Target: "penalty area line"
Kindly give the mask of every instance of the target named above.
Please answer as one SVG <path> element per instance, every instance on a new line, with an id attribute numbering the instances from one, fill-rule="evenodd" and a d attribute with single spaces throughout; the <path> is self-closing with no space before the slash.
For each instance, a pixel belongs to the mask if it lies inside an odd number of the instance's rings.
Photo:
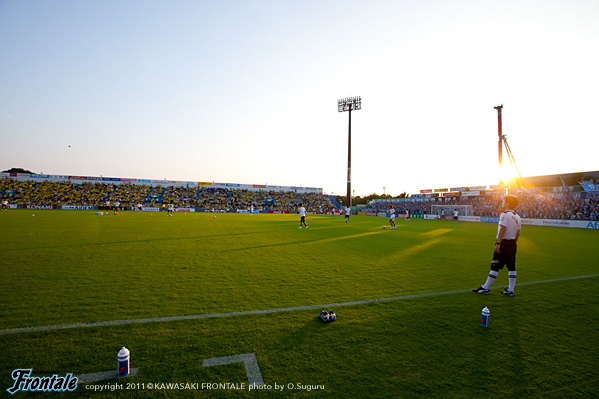
<path id="1" fill-rule="evenodd" d="M 333 303 L 292 307 L 257 310 L 191 315 L 135 319 L 116 320 L 84 323 L 78 323 L 19 328 L 0 330 L 0 335 L 5 335 L 21 333 L 39 332 L 55 330 L 109 326 L 158 322 L 164 322 L 201 319 L 229 317 L 287 312 L 307 310 L 366 304 L 407 299 L 446 295 L 468 292 L 472 289 L 464 289 L 460 290 L 414 294 L 382 298 L 376 298 L 353 301 Z M 518 286 L 557 282 L 580 279 L 599 277 L 599 274 L 591 274 L 593 275 L 578 276 L 518 283 Z"/>

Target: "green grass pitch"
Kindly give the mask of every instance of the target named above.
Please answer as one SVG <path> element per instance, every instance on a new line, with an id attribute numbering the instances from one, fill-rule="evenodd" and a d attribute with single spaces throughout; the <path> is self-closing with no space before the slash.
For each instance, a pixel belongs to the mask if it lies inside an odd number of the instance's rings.
<path id="1" fill-rule="evenodd" d="M 446 397 L 450 398 L 499 397 L 587 398 L 596 395 L 599 387 L 597 338 L 599 334 L 599 263 L 597 259 L 598 232 L 590 230 L 524 226 L 518 248 L 516 297 L 503 297 L 499 291 L 507 285 L 507 271 L 502 269 L 489 297 L 466 291 L 483 283 L 488 273 L 497 226 L 493 224 L 400 219 L 397 230 L 381 229 L 387 218 L 353 216 L 347 225 L 340 216 L 307 216 L 309 230 L 299 230 L 298 215 L 178 214 L 124 212 L 101 216 L 85 211 L 10 210 L 0 213 L 0 266 L 2 273 L 0 296 L 0 384 L 4 393 L 13 383 L 11 372 L 18 368 L 80 375 L 116 369 L 116 354 L 123 345 L 131 350 L 131 368 L 140 367 L 136 377 L 94 383 L 100 385 L 119 383 L 134 389 L 95 392 L 83 383 L 72 393 L 17 392 L 18 397 L 162 398 L 169 397 L 265 397 L 384 398 Z M 203 368 L 202 360 L 253 353 L 266 387 L 248 392 L 246 370 L 243 362 Z M 211 314 L 215 317 L 12 332 L 20 328 L 179 316 Z M 382 298 L 396 299 L 336 306 L 337 322 L 325 324 L 317 320 L 318 308 L 284 309 Z M 246 384 L 246 389 L 147 389 L 147 384 Z M 481 309 L 486 306 L 491 310 L 490 328 L 479 327 Z M 251 311 L 271 309 L 283 310 L 262 314 Z"/>

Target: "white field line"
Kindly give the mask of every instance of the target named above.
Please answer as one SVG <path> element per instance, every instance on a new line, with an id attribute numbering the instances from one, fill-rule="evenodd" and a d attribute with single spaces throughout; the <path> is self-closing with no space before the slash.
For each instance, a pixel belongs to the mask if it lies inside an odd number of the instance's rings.
<path id="1" fill-rule="evenodd" d="M 116 320 L 84 323 L 79 323 L 19 328 L 0 330 L 0 335 L 36 332 L 77 328 L 95 327 L 161 322 L 228 317 L 286 312 L 347 306 L 399 300 L 462 293 L 471 291 L 471 289 L 461 289 L 463 290 L 447 291 L 406 295 L 391 297 L 369 299 L 345 302 L 300 306 L 293 307 L 256 310 L 206 314 L 135 319 Z M 578 276 L 528 282 L 518 283 L 517 286 L 529 285 L 599 277 L 599 274 L 591 274 L 593 275 Z"/>
<path id="2" fill-rule="evenodd" d="M 89 383 L 112 379 L 118 379 L 118 370 L 114 370 L 80 375 L 76 376 L 80 383 Z M 131 368 L 129 374 L 125 377 L 120 377 L 123 378 L 133 377 L 138 374 L 139 368 Z"/>
<path id="3" fill-rule="evenodd" d="M 204 360 L 202 365 L 203 367 L 216 366 L 240 362 L 244 362 L 249 385 L 263 385 L 264 383 L 258 364 L 257 360 L 254 353 L 248 353 L 246 354 L 229 356 L 207 359 Z"/>

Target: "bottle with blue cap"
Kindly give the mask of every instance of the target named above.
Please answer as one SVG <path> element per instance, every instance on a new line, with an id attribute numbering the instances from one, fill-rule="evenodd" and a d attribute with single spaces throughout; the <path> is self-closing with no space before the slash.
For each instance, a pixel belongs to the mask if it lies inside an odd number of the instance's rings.
<path id="1" fill-rule="evenodd" d="M 481 323 L 479 324 L 483 327 L 487 327 L 489 326 L 490 310 L 486 307 L 485 306 L 482 310 Z"/>

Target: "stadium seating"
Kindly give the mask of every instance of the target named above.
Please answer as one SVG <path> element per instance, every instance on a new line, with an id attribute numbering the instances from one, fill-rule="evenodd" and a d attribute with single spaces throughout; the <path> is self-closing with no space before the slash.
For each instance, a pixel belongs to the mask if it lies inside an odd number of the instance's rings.
<path id="1" fill-rule="evenodd" d="M 129 183 L 118 184 L 101 182 L 85 182 L 78 184 L 68 181 L 55 182 L 51 181 L 36 182 L 2 178 L 0 182 L 0 198 L 18 206 L 61 206 L 66 205 L 103 207 L 107 201 L 120 203 L 122 208 L 135 207 L 139 202 L 146 206 L 160 207 L 172 203 L 178 208 L 198 208 L 202 210 L 216 211 L 247 210 L 253 205 L 255 209 L 295 212 L 302 202 L 308 211 L 327 212 L 337 207 L 326 196 L 319 193 L 304 193 L 300 195 L 294 191 L 254 191 L 213 187 L 190 188 L 179 186 L 150 186 L 145 184 L 137 185 Z M 550 219 L 599 220 L 599 195 L 574 193 L 570 195 L 558 193 L 548 195 L 538 194 L 518 194 L 520 201 L 516 211 L 524 218 Z M 408 211 L 412 214 L 431 214 L 431 204 L 456 205 L 471 205 L 473 216 L 498 216 L 501 200 L 496 194 L 453 198 L 433 198 L 418 202 L 405 202 L 393 203 L 398 214 Z M 389 208 L 389 202 L 374 202 L 364 209 L 367 212 L 386 212 Z"/>

